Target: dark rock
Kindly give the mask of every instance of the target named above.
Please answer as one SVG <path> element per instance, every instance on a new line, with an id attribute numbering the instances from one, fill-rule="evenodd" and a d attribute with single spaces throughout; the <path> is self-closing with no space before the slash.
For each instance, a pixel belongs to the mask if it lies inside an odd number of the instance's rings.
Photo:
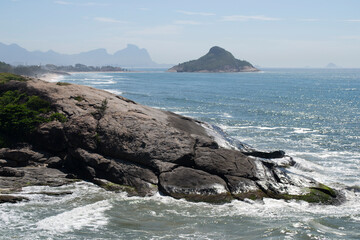
<path id="1" fill-rule="evenodd" d="M 0 166 L 16 167 L 18 166 L 16 165 L 18 165 L 16 161 L 5 159 L 0 159 Z"/>
<path id="2" fill-rule="evenodd" d="M 81 161 L 82 164 L 86 164 L 85 168 L 88 170 L 91 175 L 91 179 L 96 177 L 105 179 L 114 183 L 131 187 L 134 187 L 138 191 L 140 195 L 150 195 L 154 193 L 154 189 L 158 182 L 158 178 L 151 170 L 146 167 L 143 167 L 137 164 L 118 159 L 108 159 L 98 154 L 90 153 L 85 150 L 78 148 L 73 154 L 76 159 Z"/>
<path id="3" fill-rule="evenodd" d="M 28 201 L 29 199 L 25 197 L 20 196 L 4 195 L 0 195 L 0 204 L 3 203 L 15 203 L 23 201 Z"/>
<path id="4" fill-rule="evenodd" d="M 64 162 L 60 157 L 54 156 L 56 157 L 51 157 L 45 161 L 45 162 L 49 168 L 61 168 L 63 166 L 63 162 Z"/>
<path id="5" fill-rule="evenodd" d="M 19 170 L 15 168 L 7 167 L 2 167 L 4 168 L 0 168 L 0 176 L 7 177 L 23 177 L 25 173 L 24 172 L 24 171 Z"/>
<path id="6" fill-rule="evenodd" d="M 211 202 L 213 203 L 230 201 L 232 198 L 230 194 L 225 181 L 219 177 L 208 173 L 203 171 L 190 168 L 183 167 L 179 167 L 170 172 L 167 172 L 160 174 L 159 179 L 160 189 L 166 194 L 179 199 L 184 198 L 190 201 L 200 201 Z"/>
<path id="7" fill-rule="evenodd" d="M 282 158 L 285 157 L 285 152 L 281 150 L 277 150 L 279 151 L 267 152 L 254 151 L 246 152 L 241 152 L 244 154 L 250 156 L 258 157 L 268 159 Z"/>
<path id="8" fill-rule="evenodd" d="M 41 191 L 43 192 L 32 192 L 27 194 L 38 194 L 50 196 L 61 196 L 70 195 L 74 192 L 69 191 L 65 191 L 55 192 Z"/>
<path id="9" fill-rule="evenodd" d="M 34 140 L 35 145 L 40 147 L 46 150 L 55 152 L 59 152 L 65 149 L 66 147 L 66 138 L 64 132 L 62 123 L 61 123 L 57 121 L 53 121 L 51 122 L 42 124 L 38 130 L 35 135 L 35 142 Z"/>
<path id="10" fill-rule="evenodd" d="M 238 151 L 226 149 L 219 149 L 197 148 L 195 162 L 196 167 L 210 173 L 222 176 L 229 175 L 248 178 L 251 179 L 256 179 L 256 173 L 257 169 L 254 160 L 244 155 Z"/>

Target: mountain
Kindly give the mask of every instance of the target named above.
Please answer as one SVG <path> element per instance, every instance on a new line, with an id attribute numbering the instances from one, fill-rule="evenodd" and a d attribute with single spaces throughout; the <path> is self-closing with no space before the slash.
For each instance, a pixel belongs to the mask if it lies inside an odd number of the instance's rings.
<path id="1" fill-rule="evenodd" d="M 107 53 L 106 49 L 102 48 L 76 54 L 62 54 L 50 50 L 46 52 L 38 51 L 29 51 L 16 44 L 7 45 L 0 42 L 0 61 L 1 61 L 16 65 L 22 64 L 23 65 L 43 65 L 47 64 L 64 65 L 73 65 L 78 63 L 95 66 L 102 66 L 107 65 L 127 67 L 164 67 L 164 65 L 156 64 L 151 58 L 146 49 L 141 49 L 135 45 L 128 44 L 126 48 L 118 51 L 113 54 Z"/>
<path id="2" fill-rule="evenodd" d="M 170 72 L 251 72 L 260 71 L 253 66 L 253 65 L 246 61 L 237 59 L 229 52 L 224 49 L 217 46 L 215 46 L 210 49 L 208 53 L 196 60 L 189 61 L 184 63 L 182 63 L 173 67 L 168 70 Z"/>

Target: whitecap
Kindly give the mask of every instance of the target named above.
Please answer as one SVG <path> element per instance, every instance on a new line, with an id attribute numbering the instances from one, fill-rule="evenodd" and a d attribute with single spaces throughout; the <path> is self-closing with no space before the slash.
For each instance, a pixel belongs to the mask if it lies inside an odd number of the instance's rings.
<path id="1" fill-rule="evenodd" d="M 68 232 L 81 229 L 84 227 L 88 227 L 97 228 L 100 226 L 106 225 L 108 222 L 108 218 L 103 213 L 111 208 L 111 204 L 106 200 L 102 200 L 95 203 L 75 208 L 69 211 L 64 212 L 57 215 L 48 217 L 41 220 L 36 223 L 37 229 L 40 230 L 46 230 L 55 233 L 61 233 Z"/>
<path id="2" fill-rule="evenodd" d="M 102 89 L 104 90 L 111 93 L 118 95 L 122 95 L 124 93 L 120 91 L 119 90 L 111 89 Z"/>

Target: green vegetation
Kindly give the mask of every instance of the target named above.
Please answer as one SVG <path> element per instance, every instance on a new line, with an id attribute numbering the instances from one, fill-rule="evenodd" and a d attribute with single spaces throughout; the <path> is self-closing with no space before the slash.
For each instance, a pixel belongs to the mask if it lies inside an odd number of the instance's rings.
<path id="1" fill-rule="evenodd" d="M 93 115 L 95 119 L 99 120 L 104 116 L 105 112 L 108 107 L 108 105 L 107 107 L 108 101 L 109 100 L 105 99 L 101 102 L 101 105 L 100 106 L 96 106 L 94 107 L 98 110 L 92 113 L 92 115 Z"/>
<path id="2" fill-rule="evenodd" d="M 11 73 L 7 73 L 3 72 L 4 73 L 0 73 L 0 84 L 4 84 L 12 80 L 21 81 L 27 81 L 27 79 L 21 76 L 16 75 Z"/>
<path id="3" fill-rule="evenodd" d="M 55 120 L 60 122 L 63 123 L 67 121 L 67 119 L 65 115 L 57 112 L 58 113 L 55 113 L 51 114 L 49 119 L 51 120 L 49 121 L 53 121 Z"/>
<path id="4" fill-rule="evenodd" d="M 67 86 L 72 84 L 65 82 L 64 82 L 57 82 L 56 85 L 61 86 Z"/>
<path id="5" fill-rule="evenodd" d="M 52 113 L 49 118 L 48 116 L 51 111 L 50 103 L 38 96 L 30 96 L 17 90 L 13 91 L 8 91 L 1 93 L 0 98 L 0 147 L 9 146 L 17 142 L 26 141 L 39 124 L 55 120 L 62 122 L 67 120 L 63 114 L 57 113 Z"/>
<path id="6" fill-rule="evenodd" d="M 188 62 L 182 63 L 172 68 L 178 72 L 193 72 L 206 71 L 210 72 L 227 71 L 233 72 L 240 71 L 246 67 L 253 68 L 253 67 L 249 62 L 236 59 L 234 57 L 231 53 L 219 47 L 212 47 L 208 53 L 197 60 L 193 60 Z"/>
<path id="7" fill-rule="evenodd" d="M 73 99 L 79 102 L 83 101 L 85 99 L 81 96 L 76 96 L 71 98 L 73 98 Z"/>
<path id="8" fill-rule="evenodd" d="M 42 99 L 37 96 L 29 96 L 16 90 L 17 91 L 8 91 L 0 95 L 0 116 L 1 120 L 0 125 L 0 146 L 8 145 L 6 143 L 13 143 L 17 141 L 23 141 L 35 130 L 36 126 L 43 122 L 47 121 L 43 114 L 50 111 L 50 104 L 46 101 Z"/>

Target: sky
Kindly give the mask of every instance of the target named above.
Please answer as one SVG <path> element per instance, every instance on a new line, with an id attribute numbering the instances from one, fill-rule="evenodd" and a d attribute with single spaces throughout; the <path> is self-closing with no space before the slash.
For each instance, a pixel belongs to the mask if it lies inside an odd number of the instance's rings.
<path id="1" fill-rule="evenodd" d="M 231 52 L 236 58 L 243 59 L 261 67 L 323 67 L 331 62 L 342 67 L 360 67 L 360 0 L 212 0 L 88 0 L 0 0 L 0 42 L 7 44 L 15 43 L 29 50 L 53 51 L 70 54 L 83 52 L 104 47 L 110 54 L 126 47 L 128 43 L 147 49 L 153 60 L 158 63 L 174 64 L 198 58 L 207 53 L 212 46 L 219 46 Z"/>

